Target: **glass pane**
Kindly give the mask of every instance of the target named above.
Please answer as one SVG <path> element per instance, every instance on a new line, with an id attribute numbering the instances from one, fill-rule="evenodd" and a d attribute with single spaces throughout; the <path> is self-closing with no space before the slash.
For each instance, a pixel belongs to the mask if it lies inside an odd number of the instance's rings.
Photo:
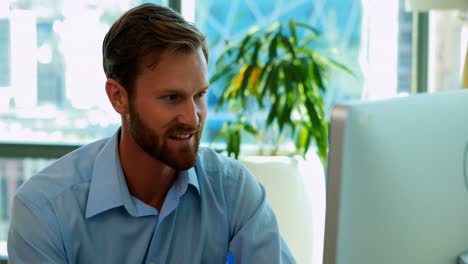
<path id="1" fill-rule="evenodd" d="M 330 106 L 337 102 L 361 97 L 362 89 L 362 80 L 358 60 L 360 48 L 362 10 L 360 1 L 346 0 L 333 0 L 305 1 L 301 0 L 285 1 L 269 1 L 265 0 L 257 1 L 236 0 L 232 1 L 196 0 L 195 23 L 207 36 L 211 54 L 209 69 L 211 74 L 214 70 L 214 62 L 220 55 L 226 40 L 240 40 L 252 26 L 257 25 L 263 28 L 267 27 L 277 21 L 287 21 L 292 19 L 312 26 L 318 29 L 321 34 L 320 46 L 315 48 L 331 55 L 335 59 L 349 67 L 356 74 L 356 78 L 343 73 L 336 73 L 330 77 L 330 89 L 326 99 Z M 209 105 L 213 105 L 217 102 L 220 87 L 210 87 Z"/>
<path id="2" fill-rule="evenodd" d="M 29 1 L 5 0 L 0 5 L 0 142 L 36 142 L 56 144 L 84 144 L 111 135 L 119 125 L 121 119 L 113 110 L 107 99 L 104 88 L 105 76 L 102 67 L 101 45 L 105 34 L 112 23 L 125 11 L 134 6 L 147 1 L 125 0 L 97 1 L 93 0 L 73 1 L 55 0 Z M 166 5 L 166 1 L 157 0 L 152 2 Z"/>
<path id="3" fill-rule="evenodd" d="M 251 27 L 256 26 L 266 28 L 278 21 L 284 22 L 292 20 L 314 26 L 320 33 L 320 40 L 314 44 L 314 49 L 325 55 L 345 65 L 353 71 L 354 76 L 343 72 L 333 71 L 327 79 L 329 83 L 329 89 L 324 98 L 328 110 L 327 115 L 335 103 L 361 98 L 363 90 L 363 80 L 359 60 L 360 53 L 362 9 L 361 2 L 356 0 L 329 0 L 307 1 L 300 0 L 284 1 L 279 0 L 275 1 L 264 0 L 256 1 L 237 0 L 231 1 L 197 0 L 195 7 L 195 23 L 206 36 L 210 47 L 209 73 L 213 75 L 215 71 L 215 61 L 222 53 L 226 41 L 239 41 Z M 220 97 L 222 84 L 218 82 L 211 85 L 208 96 L 208 103 L 211 109 L 204 133 L 204 139 L 210 142 L 225 122 L 234 119 L 235 113 L 215 112 L 214 107 Z M 265 148 L 269 149 L 276 144 L 276 135 L 264 137 L 261 141 Z M 246 134 L 241 142 L 251 144 L 258 144 L 258 139 Z M 249 109 L 254 115 L 266 117 L 268 113 L 259 112 L 255 109 Z M 285 142 L 289 147 L 294 143 L 286 138 Z M 292 133 L 288 129 L 285 134 Z"/>
<path id="4" fill-rule="evenodd" d="M 411 76 L 412 54 L 412 13 L 404 11 L 404 0 L 400 0 L 399 10 L 398 37 L 398 53 L 397 84 L 397 93 L 411 93 Z"/>
<path id="5" fill-rule="evenodd" d="M 256 25 L 265 28 L 277 21 L 286 21 L 291 19 L 308 24 L 318 29 L 321 35 L 319 46 L 315 48 L 351 69 L 354 76 L 335 70 L 329 78 L 330 86 L 325 97 L 328 113 L 336 103 L 357 100 L 375 99 L 396 96 L 402 93 L 409 94 L 411 86 L 412 28 L 412 15 L 404 10 L 404 0 L 377 5 L 373 1 L 365 0 L 331 0 L 307 1 L 300 0 L 286 1 L 279 0 L 275 1 L 262 0 L 258 1 L 237 0 L 228 2 L 209 0 L 197 0 L 195 7 L 195 23 L 207 36 L 210 49 L 210 58 L 209 71 L 212 75 L 215 70 L 215 60 L 221 55 L 225 41 L 240 40 L 252 26 Z M 207 125 L 209 129 L 205 130 L 206 138 L 210 141 L 214 130 L 231 117 L 225 113 L 210 113 Z M 210 89 L 208 100 L 210 106 L 214 106 L 218 100 L 221 87 L 220 83 L 215 83 Z"/>
<path id="6" fill-rule="evenodd" d="M 462 88 L 462 70 L 464 66 L 468 45 L 468 28 L 467 24 L 468 20 L 468 16 L 460 11 L 451 11 L 435 10 L 429 12 L 429 44 L 429 86 L 429 91 L 433 92 L 438 91 L 453 90 Z"/>

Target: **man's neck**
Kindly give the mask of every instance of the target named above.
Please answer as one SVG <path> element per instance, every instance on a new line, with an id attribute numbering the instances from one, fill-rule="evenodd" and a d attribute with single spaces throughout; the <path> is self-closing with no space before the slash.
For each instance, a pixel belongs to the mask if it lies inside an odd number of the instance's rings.
<path id="1" fill-rule="evenodd" d="M 160 211 L 164 202 L 166 196 L 177 176 L 177 171 L 158 160 L 152 157 L 145 152 L 138 146 L 129 133 L 122 128 L 119 145 L 119 157 L 130 194 Z"/>

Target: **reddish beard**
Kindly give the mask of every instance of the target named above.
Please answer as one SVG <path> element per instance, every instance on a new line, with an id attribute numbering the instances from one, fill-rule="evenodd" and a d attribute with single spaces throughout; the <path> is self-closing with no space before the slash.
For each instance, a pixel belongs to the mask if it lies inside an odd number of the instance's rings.
<path id="1" fill-rule="evenodd" d="M 133 104 L 130 104 L 128 122 L 130 134 L 134 140 L 144 152 L 156 159 L 179 171 L 189 169 L 195 165 L 197 158 L 202 128 L 202 124 L 195 128 L 176 123 L 170 123 L 166 133 L 161 137 L 144 122 L 138 112 L 134 109 Z M 191 136 L 194 140 L 192 144 L 186 144 L 176 149 L 168 147 L 169 140 L 171 140 L 169 135 L 179 134 L 189 134 L 193 133 Z"/>

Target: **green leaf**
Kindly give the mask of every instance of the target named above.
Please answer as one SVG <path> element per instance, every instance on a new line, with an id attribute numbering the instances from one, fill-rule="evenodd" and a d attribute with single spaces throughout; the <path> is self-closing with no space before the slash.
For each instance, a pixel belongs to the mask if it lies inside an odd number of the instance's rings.
<path id="1" fill-rule="evenodd" d="M 238 96 L 240 96 L 241 102 L 241 106 L 245 108 L 247 103 L 246 91 L 252 71 L 254 67 L 253 65 L 248 65 L 248 66 L 243 75 L 243 78 L 240 86 L 238 91 L 237 92 Z"/>
<path id="2" fill-rule="evenodd" d="M 270 108 L 267 118 L 266 122 L 266 126 L 268 127 L 272 124 L 274 119 L 277 117 L 276 110 L 278 106 L 279 102 L 279 100 L 275 100 Z"/>
<path id="3" fill-rule="evenodd" d="M 307 126 L 302 125 L 298 133 L 297 133 L 295 145 L 296 147 L 296 154 L 298 154 L 303 151 L 306 147 L 307 143 L 307 137 L 310 135 L 308 129 L 305 127 Z"/>
<path id="4" fill-rule="evenodd" d="M 294 90 L 294 85 L 296 85 L 296 80 L 295 82 L 296 75 L 296 71 L 292 64 L 288 62 L 285 62 L 283 65 L 282 70 L 283 68 L 284 84 L 286 89 L 286 93 L 289 95 L 292 94 L 290 95 L 294 96 L 295 88 Z"/>
<path id="5" fill-rule="evenodd" d="M 323 75 L 324 73 L 316 67 L 314 67 L 314 74 L 316 77 L 316 82 L 317 86 L 321 92 L 325 92 L 327 88 L 327 85 L 326 87 Z"/>
<path id="6" fill-rule="evenodd" d="M 269 75 L 269 79 L 267 83 L 266 81 L 262 91 L 261 92 L 260 96 L 263 100 L 264 98 L 268 98 L 270 99 L 270 103 L 274 103 L 276 101 L 277 95 L 276 91 L 277 92 L 279 84 L 279 69 L 280 67 L 276 65 L 272 65 L 272 69 Z"/>
<path id="7" fill-rule="evenodd" d="M 313 127 L 321 127 L 320 115 L 317 112 L 315 106 L 310 98 L 307 97 L 305 101 L 306 110 L 310 121 L 311 122 Z"/>
<path id="8" fill-rule="evenodd" d="M 244 130 L 252 135 L 256 135 L 258 133 L 257 129 L 255 129 L 252 125 L 245 123 L 244 122 L 244 127 L 243 125 Z"/>
<path id="9" fill-rule="evenodd" d="M 228 65 L 224 67 L 224 68 L 217 72 L 209 79 L 210 84 L 216 83 L 215 82 L 224 77 L 226 77 L 227 74 L 232 72 L 232 66 L 233 65 L 229 64 Z"/>
<path id="10" fill-rule="evenodd" d="M 286 97 L 281 97 L 280 101 L 281 103 L 277 105 L 276 109 L 276 113 L 275 113 L 278 124 L 280 134 L 281 133 L 285 124 L 287 121 L 287 117 L 284 115 L 286 111 L 285 111 L 287 107 L 287 100 L 284 98 Z"/>
<path id="11" fill-rule="evenodd" d="M 308 58 L 306 57 L 301 57 L 300 59 L 296 60 L 293 66 L 295 69 L 296 75 L 297 73 L 299 77 L 297 80 L 298 82 L 302 82 L 310 77 L 308 74 L 308 67 L 309 69 Z"/>
<path id="12" fill-rule="evenodd" d="M 269 50 L 268 57 L 269 55 L 269 60 L 274 60 L 277 54 L 278 37 L 278 33 L 277 35 L 276 33 L 272 40 L 269 46 Z"/>
<path id="13" fill-rule="evenodd" d="M 306 77 L 308 77 L 302 72 L 304 72 L 304 68 L 308 66 L 306 65 L 305 64 L 304 66 L 302 57 L 297 57 L 291 61 L 288 66 L 288 71 L 291 72 L 291 77 L 294 82 L 300 82 Z"/>
<path id="14" fill-rule="evenodd" d="M 353 71 L 344 65 L 334 60 L 330 59 L 328 60 L 331 65 L 335 67 L 340 69 L 341 70 L 354 77 L 356 77 L 356 75 L 352 72 Z"/>
<path id="15" fill-rule="evenodd" d="M 281 111 L 278 111 L 279 115 L 279 124 L 280 134 L 286 124 L 292 127 L 294 126 L 291 120 L 291 114 L 293 106 L 290 100 L 286 99 L 282 109 L 278 109 Z"/>
<path id="16" fill-rule="evenodd" d="M 260 80 L 264 80 L 262 79 L 265 78 L 265 74 L 269 74 L 267 73 L 271 72 L 272 65 L 272 61 L 274 60 L 268 60 L 266 64 L 261 68 L 260 76 Z"/>
<path id="17" fill-rule="evenodd" d="M 323 79 L 323 75 L 319 65 L 316 61 L 312 61 L 312 71 L 314 78 L 314 83 L 316 84 L 320 91 L 325 92 L 326 88 Z"/>
<path id="18" fill-rule="evenodd" d="M 298 22 L 295 23 L 296 27 L 300 27 L 305 29 L 311 31 L 313 36 L 317 36 L 320 35 L 319 31 L 313 27 L 304 23 Z"/>
<path id="19" fill-rule="evenodd" d="M 250 64 L 254 66 L 256 66 L 258 64 L 257 59 L 258 61 L 258 56 L 260 48 L 261 48 L 262 44 L 260 40 L 257 40 L 254 45 L 254 50 L 252 54 Z"/>
<path id="20" fill-rule="evenodd" d="M 327 159 L 328 147 L 327 134 L 329 133 L 325 133 L 325 135 L 323 135 L 317 143 L 318 147 L 318 151 L 319 157 L 320 157 L 323 164 L 326 164 Z"/>
<path id="21" fill-rule="evenodd" d="M 260 74 L 259 93 L 258 91 L 255 97 L 256 97 L 257 103 L 259 106 L 259 108 L 263 109 L 264 107 L 264 102 L 263 102 L 266 92 L 267 89 L 270 84 L 273 75 L 275 71 L 275 69 L 274 65 L 268 65 L 269 61 L 262 69 Z"/>
<path id="22" fill-rule="evenodd" d="M 315 141 L 316 141 L 319 152 L 319 156 L 321 157 L 322 161 L 326 160 L 326 157 L 328 149 L 327 137 L 328 133 L 327 123 L 325 119 L 321 110 L 325 107 L 320 106 L 313 103 L 311 98 L 306 98 L 305 102 L 309 118 L 313 127 L 311 129 L 314 134 Z M 323 100 L 315 97 L 316 102 L 322 102 Z"/>
<path id="23" fill-rule="evenodd" d="M 241 138 L 241 134 L 239 130 L 235 130 L 233 133 L 233 146 L 232 153 L 234 154 L 234 158 L 237 159 L 239 158 L 240 150 Z"/>
<path id="24" fill-rule="evenodd" d="M 228 121 L 227 123 L 223 124 L 223 125 L 220 130 L 216 133 L 213 139 L 214 142 L 218 141 L 225 137 L 226 133 L 229 123 Z"/>
<path id="25" fill-rule="evenodd" d="M 277 98 L 278 96 L 278 92 L 282 82 L 281 73 L 281 66 L 279 65 L 277 65 L 275 72 L 271 81 L 270 86 L 266 87 L 268 88 L 266 92 L 267 92 L 268 96 L 272 97 L 272 99 Z"/>
<path id="26" fill-rule="evenodd" d="M 294 62 L 296 59 L 292 60 L 294 61 L 289 62 L 285 65 L 285 71 L 288 77 L 286 80 L 287 84 L 288 82 L 292 85 L 290 86 L 295 86 L 298 80 L 300 80 L 300 76 L 298 72 L 297 73 L 297 68 L 295 67 Z M 294 88 L 293 89 L 294 91 Z"/>
<path id="27" fill-rule="evenodd" d="M 239 60 L 244 57 L 244 52 L 249 49 L 249 45 L 247 45 L 253 36 L 253 34 L 247 34 L 242 40 L 240 46 L 238 50 L 238 54 L 235 60 L 237 62 L 241 61 Z"/>
<path id="28" fill-rule="evenodd" d="M 292 56 L 293 60 L 296 56 L 295 50 L 293 46 L 289 40 L 288 38 L 281 34 L 279 34 L 279 37 L 281 42 L 286 48 L 289 52 L 289 54 Z"/>
<path id="29" fill-rule="evenodd" d="M 279 28 L 281 24 L 279 24 L 281 23 L 277 21 L 275 22 L 267 28 L 266 33 L 267 31 L 267 34 L 271 33 Z"/>
<path id="30" fill-rule="evenodd" d="M 222 88 L 222 93 L 216 105 L 216 111 L 220 111 L 218 110 L 223 106 L 225 102 L 229 101 L 233 102 L 237 101 L 237 98 L 233 96 L 233 93 L 234 87 L 231 83 L 234 76 L 234 74 L 227 76 L 227 83 L 223 90 Z"/>
<path id="31" fill-rule="evenodd" d="M 248 29 L 247 35 L 253 35 L 259 31 L 260 31 L 260 27 L 257 25 L 252 26 L 249 30 Z"/>
<path id="32" fill-rule="evenodd" d="M 227 129 L 226 134 L 226 149 L 228 156 L 232 156 L 231 155 L 233 152 L 233 134 L 231 129 Z"/>
<path id="33" fill-rule="evenodd" d="M 309 149 L 311 143 L 312 137 L 311 132 L 310 134 L 310 130 L 305 130 L 307 131 L 306 138 L 304 145 L 302 154 L 304 158 L 307 153 Z"/>
<path id="34" fill-rule="evenodd" d="M 220 55 L 216 60 L 216 66 L 217 68 L 222 67 L 225 65 L 230 65 L 234 60 L 233 55 L 237 49 L 235 48 L 238 48 L 229 43 L 226 43 L 226 44 L 223 50 L 220 54 Z M 230 59 L 233 61 L 230 63 L 225 62 L 229 59 Z"/>
<path id="35" fill-rule="evenodd" d="M 290 20 L 289 23 L 288 22 L 290 32 L 294 45 L 297 45 L 298 43 L 297 35 L 296 30 L 296 26 L 294 21 L 292 20 Z"/>
<path id="36" fill-rule="evenodd" d="M 230 90 L 228 87 L 226 87 L 222 90 L 224 91 L 222 95 L 220 97 L 216 105 L 215 110 L 215 111 L 219 111 L 228 99 L 229 98 L 229 94 L 226 92 Z"/>

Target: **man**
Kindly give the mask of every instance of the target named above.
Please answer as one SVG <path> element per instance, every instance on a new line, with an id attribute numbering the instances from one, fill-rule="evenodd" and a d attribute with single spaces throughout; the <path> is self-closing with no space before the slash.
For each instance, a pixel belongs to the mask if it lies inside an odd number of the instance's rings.
<path id="1" fill-rule="evenodd" d="M 113 137 L 87 145 L 65 156 L 34 176 L 19 189 L 15 197 L 8 240 L 9 263 L 225 263 L 228 252 L 232 253 L 236 263 L 294 263 L 292 255 L 280 236 L 274 214 L 266 200 L 265 191 L 248 171 L 237 162 L 198 146 L 207 112 L 206 94 L 208 87 L 207 69 L 208 49 L 204 38 L 196 28 L 170 9 L 150 4 L 145 4 L 127 11 L 111 28 L 103 41 L 103 65 L 107 78 L 106 93 L 115 111 L 121 115 L 122 125 Z"/>

